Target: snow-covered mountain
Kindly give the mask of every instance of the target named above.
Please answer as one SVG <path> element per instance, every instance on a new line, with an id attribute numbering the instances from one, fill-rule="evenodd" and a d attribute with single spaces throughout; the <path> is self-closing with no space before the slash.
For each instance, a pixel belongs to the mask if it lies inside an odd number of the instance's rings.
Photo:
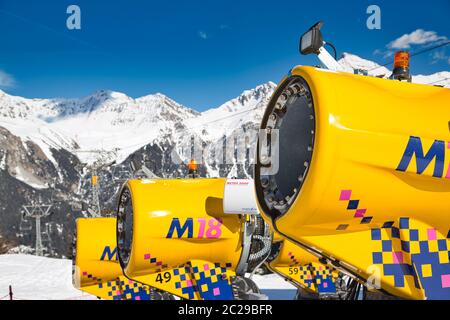
<path id="1" fill-rule="evenodd" d="M 183 126 L 183 121 L 192 117 L 197 117 L 199 113 L 181 105 L 161 94 L 156 94 L 134 99 L 121 93 L 109 91 L 99 91 L 85 98 L 77 100 L 51 99 L 27 99 L 0 93 L 0 125 L 26 140 L 31 140 L 37 143 L 51 159 L 49 148 L 64 149 L 71 151 L 77 150 L 104 149 L 109 150 L 137 145 L 136 149 L 150 142 L 155 138 Z M 89 153 L 81 153 L 77 155 L 87 161 L 91 160 Z"/>
<path id="2" fill-rule="evenodd" d="M 157 175 L 163 177 L 181 177 L 186 175 L 186 167 L 175 160 L 185 161 L 191 158 L 193 140 L 195 145 L 194 156 L 200 148 L 200 158 L 204 165 L 200 167 L 201 174 L 207 176 L 252 177 L 252 139 L 247 141 L 248 135 L 256 132 L 267 103 L 276 86 L 272 81 L 244 91 L 239 96 L 215 108 L 200 112 L 182 105 L 162 94 L 157 93 L 134 99 L 123 93 L 102 90 L 82 99 L 31 99 L 10 95 L 0 90 L 0 222 L 0 234 L 16 245 L 33 245 L 33 229 L 22 228 L 23 220 L 20 213 L 21 205 L 39 200 L 53 202 L 55 215 L 50 219 L 44 220 L 49 237 L 60 239 L 53 249 L 60 255 L 65 255 L 69 249 L 75 218 L 86 215 L 85 207 L 92 204 L 92 196 L 89 171 L 86 166 L 101 158 L 112 162 L 98 172 L 101 189 L 100 199 L 104 210 L 114 210 L 117 192 L 124 180 L 130 177 L 130 162 L 143 162 Z M 368 70 L 369 75 L 389 77 L 390 73 L 388 69 L 373 62 L 345 52 L 339 61 L 346 71 L 353 73 L 354 69 Z M 440 72 L 429 76 L 418 75 L 413 77 L 414 82 L 450 86 L 450 72 Z M 245 143 L 246 151 L 240 155 L 236 153 L 233 144 Z M 81 209 L 73 209 L 73 203 L 81 205 Z"/>
<path id="3" fill-rule="evenodd" d="M 14 134 L 24 139 L 36 142 L 50 158 L 51 154 L 49 148 L 63 148 L 70 151 L 100 149 L 110 150 L 119 149 L 119 162 L 136 150 L 160 137 L 197 134 L 208 140 L 215 139 L 249 121 L 257 122 L 260 118 L 265 102 L 274 90 L 275 84 L 269 82 L 254 89 L 245 91 L 238 97 L 217 108 L 200 113 L 181 105 L 159 93 L 134 99 L 121 93 L 109 91 L 99 91 L 88 97 L 79 100 L 49 99 L 28 99 L 8 95 L 0 91 L 0 124 Z M 85 153 L 78 153 L 81 159 L 86 161 L 95 160 Z M 238 116 L 244 112 L 246 116 Z"/>
<path id="4" fill-rule="evenodd" d="M 344 68 L 347 72 L 353 73 L 353 70 L 358 69 L 369 71 L 368 72 L 369 75 L 387 78 L 391 75 L 391 71 L 385 67 L 381 66 L 373 61 L 367 60 L 355 55 L 348 53 L 343 53 L 341 58 L 338 61 Z M 412 82 L 422 84 L 437 85 L 446 87 L 450 89 L 450 72 L 446 71 L 438 72 L 434 74 L 428 75 L 412 75 Z"/>

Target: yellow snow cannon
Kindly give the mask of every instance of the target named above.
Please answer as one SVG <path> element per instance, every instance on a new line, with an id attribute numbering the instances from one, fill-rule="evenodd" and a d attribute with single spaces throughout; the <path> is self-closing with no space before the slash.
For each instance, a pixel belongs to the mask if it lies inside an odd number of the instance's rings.
<path id="1" fill-rule="evenodd" d="M 340 299 L 337 288 L 337 281 L 339 280 L 340 274 L 336 269 L 320 262 L 318 258 L 314 255 L 291 242 L 275 234 L 273 240 L 271 256 L 266 260 L 266 265 L 268 269 L 277 274 L 298 288 L 297 299 L 305 298 L 310 299 Z"/>
<path id="2" fill-rule="evenodd" d="M 395 296 L 412 299 L 450 299 L 450 266 L 449 259 L 450 237 L 450 89 L 357 75 L 312 67 L 299 66 L 294 68 L 279 84 L 267 107 L 261 125 L 264 138 L 259 140 L 255 170 L 255 186 L 259 208 L 267 223 L 284 237 L 321 257 L 334 267 L 346 272 L 362 283 Z"/>
<path id="3" fill-rule="evenodd" d="M 260 216 L 245 214 L 230 214 L 224 212 L 224 198 L 226 179 L 197 179 L 153 179 L 129 180 L 124 186 L 120 194 L 117 217 L 117 237 L 118 257 L 124 273 L 130 279 L 170 293 L 184 299 L 203 300 L 253 299 L 262 298 L 257 287 L 251 280 L 244 277 L 245 272 L 250 271 L 263 262 L 270 252 L 271 232 Z M 244 181 L 242 185 L 237 185 L 253 192 L 253 182 Z"/>
<path id="4" fill-rule="evenodd" d="M 76 232 L 74 240 L 73 253 L 73 286 L 78 289 L 103 299 L 112 300 L 128 300 L 173 299 L 169 295 L 155 290 L 147 286 L 126 278 L 123 274 L 117 259 L 116 238 L 115 232 L 116 228 L 116 218 L 79 218 L 76 222 Z"/>

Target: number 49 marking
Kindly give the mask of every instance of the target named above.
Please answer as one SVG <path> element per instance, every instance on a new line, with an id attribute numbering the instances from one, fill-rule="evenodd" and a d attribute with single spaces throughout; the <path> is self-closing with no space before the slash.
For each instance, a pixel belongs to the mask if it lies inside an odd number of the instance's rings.
<path id="1" fill-rule="evenodd" d="M 163 281 L 166 283 L 170 281 L 171 279 L 171 273 L 169 272 L 165 272 L 163 273 L 159 273 L 156 278 L 156 282 L 163 283 Z"/>

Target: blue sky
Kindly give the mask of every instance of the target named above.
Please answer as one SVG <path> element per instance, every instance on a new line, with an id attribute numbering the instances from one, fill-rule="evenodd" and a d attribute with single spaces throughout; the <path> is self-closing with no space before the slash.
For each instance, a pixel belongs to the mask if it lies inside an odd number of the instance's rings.
<path id="1" fill-rule="evenodd" d="M 202 0 L 186 1 L 126 1 L 72 0 L 46 1 L 0 0 L 0 89 L 12 94 L 30 97 L 82 97 L 101 89 L 120 91 L 134 97 L 161 92 L 187 106 L 200 110 L 215 107 L 248 89 L 270 80 L 276 82 L 295 64 L 318 64 L 314 56 L 299 56 L 298 51 L 298 37 L 318 20 L 324 20 L 323 36 L 337 47 L 339 53 L 350 52 L 381 63 L 389 62 L 392 58 L 385 56 L 391 41 L 420 29 L 424 30 L 402 39 L 402 46 L 412 42 L 409 49 L 414 52 L 450 36 L 450 0 L 409 1 L 366 1 L 362 0 L 340 1 L 235 1 Z M 415 57 L 412 61 L 412 74 L 427 74 L 450 69 L 450 46 Z M 68 30 L 66 26 L 67 6 L 75 4 L 81 8 L 81 30 Z M 366 9 L 371 3 L 381 7 L 381 30 L 368 30 Z"/>

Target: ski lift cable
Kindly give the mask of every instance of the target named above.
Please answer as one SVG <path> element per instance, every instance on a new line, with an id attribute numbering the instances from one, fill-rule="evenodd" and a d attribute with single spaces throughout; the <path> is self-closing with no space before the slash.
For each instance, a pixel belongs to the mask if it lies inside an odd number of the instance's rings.
<path id="1" fill-rule="evenodd" d="M 194 126 L 185 128 L 181 130 L 177 130 L 176 132 L 178 133 L 182 133 L 186 131 L 194 129 L 194 128 L 203 127 L 209 124 L 224 120 L 230 118 L 243 114 L 245 114 L 255 110 L 259 107 L 257 106 L 253 107 L 253 108 L 246 110 L 230 115 L 213 120 L 205 122 L 201 124 Z M 138 146 L 142 145 L 142 143 L 138 143 L 130 145 L 120 148 L 116 148 L 118 152 L 118 150 L 124 150 Z"/>
<path id="2" fill-rule="evenodd" d="M 410 54 L 410 57 L 413 57 L 430 51 L 446 46 L 450 44 L 450 40 L 445 42 L 444 42 L 434 46 L 430 47 L 424 49 Z M 368 71 L 372 71 L 377 69 L 381 67 L 385 67 L 393 63 L 391 61 L 384 64 L 378 66 L 368 70 Z"/>

